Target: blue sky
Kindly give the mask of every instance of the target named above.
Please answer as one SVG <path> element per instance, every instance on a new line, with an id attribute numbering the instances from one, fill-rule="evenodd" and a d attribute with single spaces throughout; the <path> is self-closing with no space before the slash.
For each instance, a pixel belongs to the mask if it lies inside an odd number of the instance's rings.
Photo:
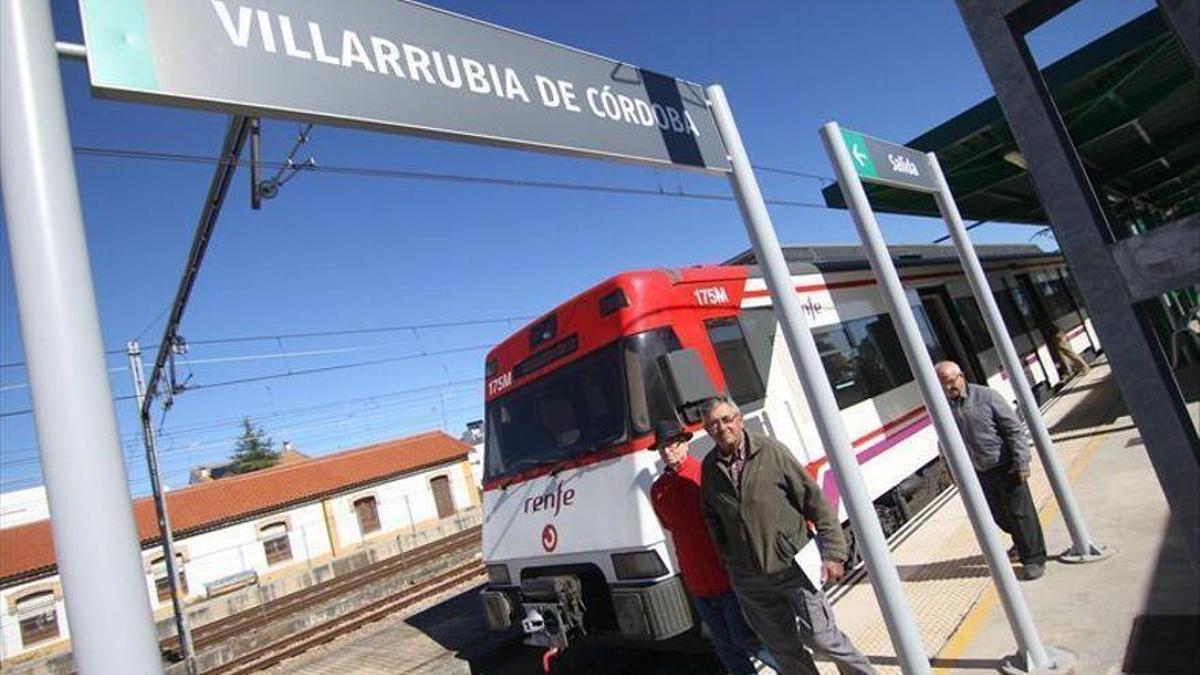
<path id="1" fill-rule="evenodd" d="M 179 374 L 198 386 L 376 360 L 391 362 L 184 392 L 165 416 L 160 413 L 162 463 L 168 485 L 183 485 L 190 467 L 229 456 L 241 416 L 248 415 L 275 439 L 314 455 L 439 427 L 457 436 L 466 421 L 480 418 L 483 350 L 517 328 L 521 322 L 620 270 L 719 262 L 749 246 L 734 202 L 306 173 L 298 176 L 259 212 L 249 210 L 248 171 L 238 173 L 180 330 L 192 345 Z M 828 120 L 902 143 L 991 95 L 989 84 L 953 2 L 579 2 L 454 0 L 430 4 L 677 77 L 724 85 L 753 164 L 823 175 L 831 173 L 816 134 Z M 105 348 L 119 350 L 131 339 L 158 344 L 213 169 L 209 164 L 104 158 L 79 154 L 76 161 Z M 730 194 L 724 179 L 606 163 L 318 126 L 297 158 L 314 157 L 319 164 Z M 215 156 L 227 121 L 223 115 L 92 99 L 83 63 L 62 63 L 73 145 Z M 1036 57 L 1044 66 L 1152 7 L 1150 0 L 1089 0 L 1030 36 Z M 0 234 L 0 413 L 29 408 L 23 357 L 6 233 Z M 0 492 L 40 483 L 33 415 L 0 416 Z M 778 205 L 770 210 L 783 243 L 845 243 L 856 237 L 846 212 Z M 133 402 L 115 402 L 133 493 L 149 490 Z M 770 173 L 758 174 L 766 199 L 820 203 L 819 181 Z M 941 221 L 880 215 L 889 242 L 928 242 L 942 234 Z M 474 321 L 494 318 L 502 321 L 454 327 L 205 344 L 206 340 Z M 264 159 L 281 161 L 297 133 L 296 123 L 265 120 Z M 76 2 L 52 0 L 58 39 L 81 41 Z M 1028 242 L 1033 227 L 989 224 L 975 231 L 977 242 Z M 123 354 L 110 357 L 113 396 L 132 391 Z"/>

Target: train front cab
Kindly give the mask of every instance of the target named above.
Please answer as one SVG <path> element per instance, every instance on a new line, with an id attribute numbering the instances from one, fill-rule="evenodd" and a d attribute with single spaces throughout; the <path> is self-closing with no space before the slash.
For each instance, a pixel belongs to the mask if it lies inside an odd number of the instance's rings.
<path id="1" fill-rule="evenodd" d="M 746 275 L 739 267 L 622 274 L 577 297 L 494 350 L 497 366 L 489 365 L 485 494 L 484 555 L 490 582 L 481 595 L 489 626 L 495 630 L 521 629 L 527 644 L 562 649 L 576 636 L 658 642 L 689 631 L 696 624 L 669 541 L 649 506 L 649 487 L 659 472 L 657 453 L 650 451 L 652 422 L 691 400 L 698 402 L 712 396 L 721 379 L 712 373 L 714 358 L 709 334 L 720 336 L 727 325 L 718 315 L 736 314 Z M 666 386 L 660 357 L 690 354 L 693 380 L 711 382 L 704 394 L 680 402 L 679 386 Z M 597 408 L 620 409 L 627 419 L 614 436 L 593 433 Z M 539 501 L 566 483 L 574 490 L 570 506 L 548 516 Z M 620 382 L 609 394 L 589 396 L 589 384 L 605 378 Z M 594 368 L 589 363 L 611 351 L 615 358 Z M 570 340 L 561 357 L 543 357 Z M 572 421 L 564 426 L 542 424 L 551 418 Z M 694 432 L 699 429 L 697 416 L 685 421 Z M 508 457 L 504 453 L 517 446 L 524 448 Z M 699 344 L 705 356 L 688 348 Z M 591 315 L 591 326 L 580 323 Z M 533 362 L 534 371 L 520 366 Z"/>

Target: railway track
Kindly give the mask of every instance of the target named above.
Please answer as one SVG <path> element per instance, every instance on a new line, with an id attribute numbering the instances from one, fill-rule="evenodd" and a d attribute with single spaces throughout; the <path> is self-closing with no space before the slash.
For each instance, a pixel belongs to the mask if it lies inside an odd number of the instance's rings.
<path id="1" fill-rule="evenodd" d="M 334 578 L 306 589 L 269 601 L 249 610 L 201 626 L 193 630 L 193 642 L 197 651 L 220 643 L 232 637 L 239 636 L 340 596 L 351 590 L 406 572 L 417 570 L 425 565 L 480 541 L 481 526 L 475 526 L 445 538 Z M 161 642 L 162 650 L 167 653 L 178 653 L 178 639 L 174 636 Z"/>
<path id="2" fill-rule="evenodd" d="M 471 561 L 424 580 L 420 585 L 409 588 L 330 621 L 292 635 L 285 639 L 243 655 L 227 663 L 204 672 L 221 675 L 239 675 L 263 670 L 388 616 L 467 582 L 480 580 L 485 573 L 485 568 L 477 561 Z"/>

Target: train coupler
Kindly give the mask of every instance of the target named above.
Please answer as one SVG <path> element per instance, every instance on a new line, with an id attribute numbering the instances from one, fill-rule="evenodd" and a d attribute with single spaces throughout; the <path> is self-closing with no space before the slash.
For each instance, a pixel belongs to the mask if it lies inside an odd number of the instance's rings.
<path id="1" fill-rule="evenodd" d="M 524 580 L 521 587 L 522 605 L 526 615 L 521 623 L 527 644 L 550 648 L 560 651 L 569 645 L 570 636 L 575 633 L 585 633 L 584 624 L 585 607 L 582 598 L 582 585 L 576 576 L 552 576 Z"/>

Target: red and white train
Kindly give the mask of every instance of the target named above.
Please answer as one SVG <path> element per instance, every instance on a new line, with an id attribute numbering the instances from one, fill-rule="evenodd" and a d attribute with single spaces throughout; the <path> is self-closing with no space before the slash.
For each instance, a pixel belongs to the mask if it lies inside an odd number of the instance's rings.
<path id="1" fill-rule="evenodd" d="M 688 631 L 694 623 L 670 542 L 650 508 L 649 487 L 662 468 L 652 446 L 654 420 L 681 414 L 660 355 L 692 349 L 713 385 L 738 401 L 750 426 L 776 437 L 794 452 L 846 518 L 825 454 L 753 256 L 749 252 L 720 265 L 629 272 L 612 277 L 555 308 L 493 349 L 486 359 L 483 556 L 490 579 L 481 596 L 490 628 L 505 631 L 520 625 L 529 644 L 561 648 L 580 635 L 651 641 L 664 640 Z M 866 260 L 857 246 L 786 247 L 785 255 L 873 500 L 888 532 L 898 528 L 916 507 L 914 494 L 934 495 L 943 472 L 933 429 Z M 1090 360 L 1100 345 L 1061 257 L 1030 246 L 979 246 L 977 250 L 1037 397 L 1047 398 L 1068 371 L 1052 344 L 1055 331 L 1064 331 L 1075 351 Z M 952 248 L 938 246 L 900 246 L 891 250 L 931 355 L 961 362 L 969 378 L 1013 395 Z M 700 425 L 685 415 L 681 421 L 697 434 L 691 449 L 700 458 L 713 447 Z"/>

